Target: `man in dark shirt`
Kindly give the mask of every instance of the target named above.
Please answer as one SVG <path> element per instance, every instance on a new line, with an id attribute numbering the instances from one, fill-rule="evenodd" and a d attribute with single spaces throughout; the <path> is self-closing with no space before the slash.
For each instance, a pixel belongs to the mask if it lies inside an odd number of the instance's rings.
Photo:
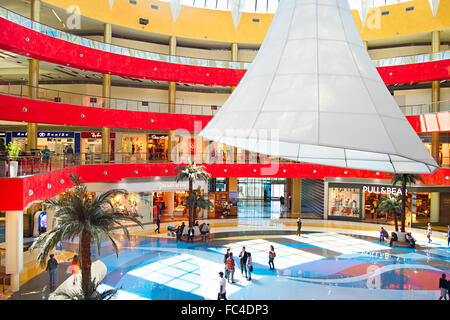
<path id="1" fill-rule="evenodd" d="M 247 269 L 248 251 L 247 253 L 245 247 L 242 247 L 242 250 L 239 255 L 240 260 L 241 274 L 242 276 L 244 273 L 244 269 L 245 271 L 245 275 L 247 279 L 248 277 Z"/>
<path id="2" fill-rule="evenodd" d="M 439 299 L 440 301 L 443 297 L 446 301 L 447 300 L 448 286 L 448 282 L 446 279 L 446 275 L 444 274 L 442 274 L 442 276 L 439 281 L 440 295 Z"/>
<path id="3" fill-rule="evenodd" d="M 50 285 L 50 289 L 54 289 L 54 288 L 56 284 L 56 274 L 58 263 L 56 259 L 54 258 L 54 254 L 50 254 L 50 258 L 48 261 L 46 269 L 49 273 Z"/>
<path id="4" fill-rule="evenodd" d="M 296 231 L 297 236 L 300 236 L 301 234 L 301 230 L 302 222 L 300 218 L 300 216 L 297 221 L 297 233 Z"/>
<path id="5" fill-rule="evenodd" d="M 393 232 L 392 231 L 391 236 L 390 242 L 389 246 L 392 247 L 393 243 L 393 242 L 398 240 L 397 234 Z"/>

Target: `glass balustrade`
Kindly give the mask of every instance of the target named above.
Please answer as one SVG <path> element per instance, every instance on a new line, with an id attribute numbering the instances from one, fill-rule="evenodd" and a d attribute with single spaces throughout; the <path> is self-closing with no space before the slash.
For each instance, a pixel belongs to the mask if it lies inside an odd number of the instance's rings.
<path id="1" fill-rule="evenodd" d="M 81 106 L 133 111 L 163 113 L 169 113 L 169 104 L 167 103 L 116 98 L 104 98 L 100 96 L 87 95 L 49 89 L 38 87 L 38 100 L 63 103 L 68 104 Z M 220 108 L 220 106 L 210 105 L 182 104 L 174 104 L 174 113 L 179 114 L 204 115 L 214 116 Z M 15 85 L 7 84 L 5 85 L 0 85 L 0 94 L 28 98 L 29 85 Z"/>
<path id="2" fill-rule="evenodd" d="M 197 163 L 210 164 L 264 164 L 268 165 L 282 163 L 297 163 L 290 160 L 286 160 L 241 150 L 235 154 L 230 150 L 222 153 L 211 151 L 200 153 L 194 153 L 175 150 L 170 154 L 171 160 L 170 162 L 168 152 L 154 153 L 115 153 L 111 154 L 97 153 L 52 154 L 48 156 L 39 155 L 25 155 L 12 158 L 5 155 L 0 155 L 0 177 L 10 177 L 10 166 L 13 161 L 18 161 L 17 177 L 27 176 L 55 171 L 80 165 L 109 164 L 119 164 L 174 163 L 179 164 L 184 163 L 188 163 L 193 160 Z M 108 160 L 105 159 L 109 156 Z"/>
<path id="3" fill-rule="evenodd" d="M 0 7 L 0 17 L 8 20 L 25 27 L 52 37 L 67 41 L 82 46 L 107 52 L 138 58 L 156 61 L 196 66 L 220 68 L 230 69 L 245 70 L 251 65 L 247 62 L 235 62 L 219 60 L 215 60 L 178 56 L 168 55 L 119 46 L 105 43 L 81 37 L 59 30 L 50 27 L 33 21 L 27 18 L 17 14 L 4 8 Z M 440 60 L 450 59 L 450 51 L 445 51 L 441 52 L 407 56 L 373 60 L 375 67 L 382 67 L 398 65 L 419 63 Z"/>
<path id="4" fill-rule="evenodd" d="M 400 106 L 400 108 L 406 116 L 411 116 L 420 115 L 438 112 L 443 112 L 450 111 L 450 100 L 447 100 L 443 101 L 432 103 L 425 104 L 409 105 Z"/>

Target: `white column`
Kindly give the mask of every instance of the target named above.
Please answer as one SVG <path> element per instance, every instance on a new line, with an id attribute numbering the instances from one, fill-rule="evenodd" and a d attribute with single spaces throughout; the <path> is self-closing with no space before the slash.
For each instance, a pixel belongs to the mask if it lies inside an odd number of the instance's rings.
<path id="1" fill-rule="evenodd" d="M 167 204 L 168 214 L 170 217 L 173 217 L 174 211 L 174 192 L 168 192 L 168 200 Z"/>
<path id="2" fill-rule="evenodd" d="M 430 222 L 438 222 L 439 220 L 440 199 L 440 195 L 439 192 L 431 192 L 430 207 Z"/>
<path id="3" fill-rule="evenodd" d="M 11 275 L 11 291 L 15 292 L 19 291 L 19 275 L 23 268 L 23 211 L 7 211 L 5 217 L 5 231 L 6 253 L 6 273 Z"/>
<path id="4" fill-rule="evenodd" d="M 47 232 L 52 230 L 54 228 L 53 221 L 55 210 L 55 208 L 53 207 L 49 208 L 48 206 L 46 210 L 47 220 Z"/>

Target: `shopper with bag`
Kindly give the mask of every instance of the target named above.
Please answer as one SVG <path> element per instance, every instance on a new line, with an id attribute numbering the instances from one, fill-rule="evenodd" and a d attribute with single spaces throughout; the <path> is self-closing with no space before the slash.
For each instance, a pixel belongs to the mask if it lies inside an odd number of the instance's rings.
<path id="1" fill-rule="evenodd" d="M 274 259 L 276 256 L 276 255 L 273 245 L 270 246 L 269 257 L 269 270 L 273 270 L 275 269 L 274 266 Z"/>

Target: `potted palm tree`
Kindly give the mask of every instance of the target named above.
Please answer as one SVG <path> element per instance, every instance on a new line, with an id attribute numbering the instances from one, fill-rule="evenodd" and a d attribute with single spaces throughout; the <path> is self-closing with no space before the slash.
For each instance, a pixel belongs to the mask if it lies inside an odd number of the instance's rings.
<path id="1" fill-rule="evenodd" d="M 143 228 L 142 224 L 136 217 L 129 214 L 127 210 L 116 208 L 111 201 L 114 196 L 118 194 L 128 194 L 127 190 L 119 189 L 113 189 L 105 192 L 98 196 L 92 196 L 88 193 L 86 185 L 80 182 L 80 177 L 72 175 L 70 177 L 74 185 L 73 192 L 68 192 L 67 196 L 62 199 L 55 200 L 51 199 L 41 202 L 49 207 L 55 208 L 54 219 L 54 228 L 38 237 L 31 246 L 32 249 L 42 246 L 37 258 L 40 266 L 44 266 L 49 252 L 55 248 L 58 242 L 65 240 L 72 241 L 78 236 L 79 242 L 79 248 L 81 259 L 80 265 L 81 273 L 81 291 L 85 299 L 91 299 L 93 286 L 91 278 L 91 246 L 94 241 L 97 245 L 98 252 L 100 255 L 101 243 L 102 239 L 106 238 L 110 240 L 118 257 L 118 248 L 110 232 L 119 226 L 124 232 L 125 236 L 129 239 L 129 233 L 127 227 L 122 224 L 123 221 L 130 221 L 135 223 Z"/>
<path id="2" fill-rule="evenodd" d="M 415 174 L 397 174 L 393 176 L 392 181 L 393 186 L 397 185 L 399 182 L 401 185 L 401 189 L 402 193 L 401 198 L 401 232 L 405 234 L 405 221 L 407 202 L 407 196 L 406 191 L 407 185 L 415 184 L 418 181 L 424 182 L 424 181 L 419 175 Z"/>
<path id="3" fill-rule="evenodd" d="M 209 210 L 209 208 L 213 206 L 212 202 L 209 199 L 208 195 L 202 195 L 199 190 L 194 190 L 193 192 L 192 203 L 190 203 L 190 199 L 189 196 L 184 198 L 184 201 L 189 205 L 187 206 L 192 205 L 194 214 L 194 220 L 199 218 L 198 217 L 198 211 L 201 210 Z"/>
<path id="4" fill-rule="evenodd" d="M 205 171 L 203 166 L 196 166 L 194 162 L 191 162 L 191 164 L 187 166 L 178 166 L 173 170 L 176 174 L 176 182 L 189 180 L 189 186 L 188 199 L 187 203 L 189 210 L 189 227 L 193 226 L 194 222 L 194 202 L 195 204 L 194 197 L 193 186 L 196 181 L 202 180 L 207 181 L 210 175 Z"/>
<path id="5" fill-rule="evenodd" d="M 390 196 L 385 196 L 380 199 L 380 203 L 377 209 L 378 212 L 384 212 L 386 215 L 386 217 L 390 214 L 394 213 L 394 217 L 395 231 L 398 232 L 398 214 L 401 210 L 401 204 L 400 199 Z"/>
<path id="6" fill-rule="evenodd" d="M 22 146 L 22 143 L 18 142 L 10 142 L 7 146 L 7 150 L 9 158 L 9 163 L 10 177 L 15 177 L 17 176 L 18 168 L 18 163 L 17 159 Z"/>

